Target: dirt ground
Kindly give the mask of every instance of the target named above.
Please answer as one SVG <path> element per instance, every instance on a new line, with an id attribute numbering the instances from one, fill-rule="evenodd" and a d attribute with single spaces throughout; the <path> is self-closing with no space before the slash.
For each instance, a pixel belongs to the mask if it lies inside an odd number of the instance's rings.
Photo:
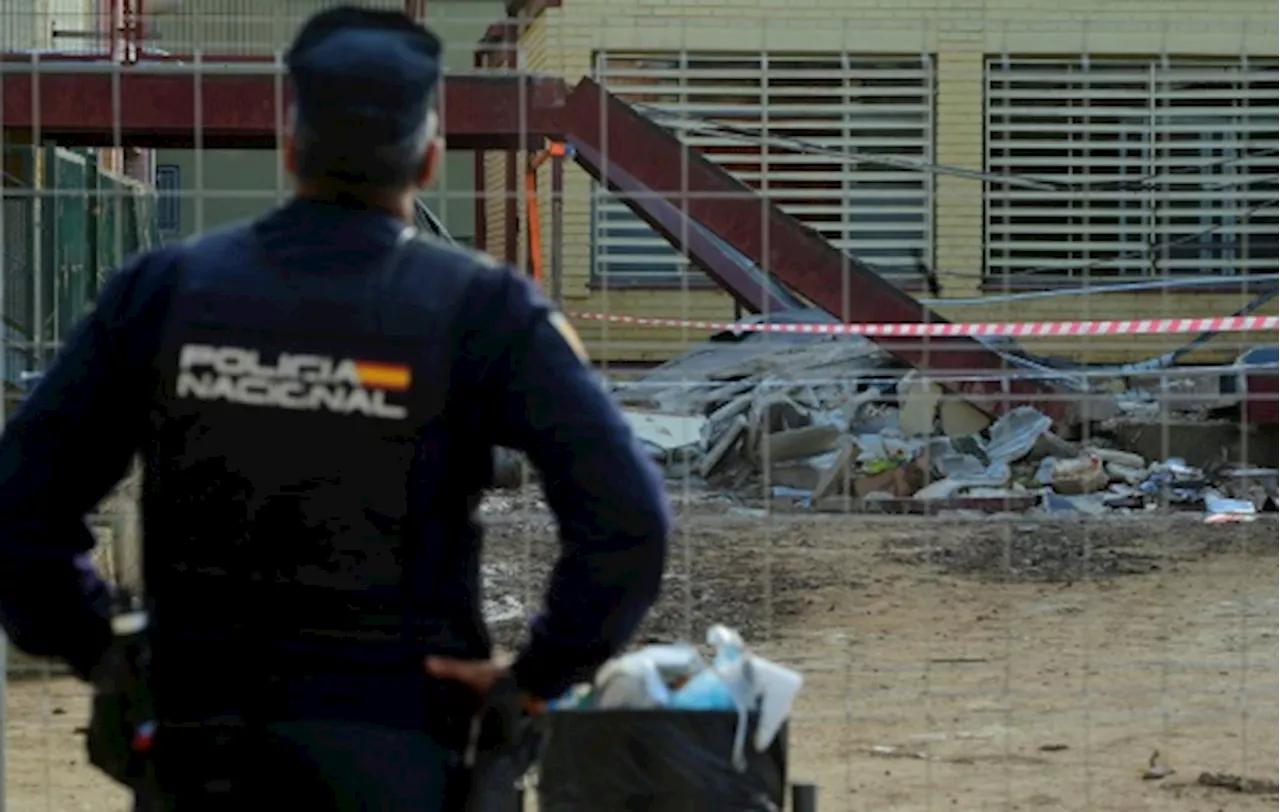
<path id="1" fill-rule="evenodd" d="M 1273 520 L 1233 526 L 1205 526 L 1192 517 L 1120 518 L 1063 524 L 1021 517 L 897 519 L 850 516 L 770 516 L 742 507 L 705 502 L 683 508 L 664 598 L 644 634 L 655 639 L 700 635 L 715 620 L 743 628 L 760 652 L 798 668 L 807 676 L 791 732 L 793 778 L 820 784 L 820 810 L 1068 810 L 1194 812 L 1274 809 L 1277 801 L 1277 527 Z M 55 678 L 10 681 L 7 725 L 7 812 L 66 812 L 127 810 L 126 798 L 86 766 L 76 729 L 86 717 L 86 697 L 73 681 Z M 526 499 L 491 505 L 488 586 L 501 637 L 510 637 L 538 591 L 551 551 L 549 520 Z M 1262 781 L 1259 786 L 1211 787 L 1198 783 L 1201 773 L 1223 773 Z M 1143 779 L 1156 751 L 1155 764 L 1175 771 L 1163 779 Z"/>

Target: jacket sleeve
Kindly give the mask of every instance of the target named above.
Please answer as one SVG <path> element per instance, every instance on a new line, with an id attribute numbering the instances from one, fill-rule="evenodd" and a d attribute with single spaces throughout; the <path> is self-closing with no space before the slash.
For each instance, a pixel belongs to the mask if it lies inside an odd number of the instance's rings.
<path id="1" fill-rule="evenodd" d="M 624 418 L 588 365 L 576 335 L 525 280 L 508 271 L 484 273 L 469 298 L 476 310 L 463 343 L 472 362 L 484 365 L 483 389 L 490 404 L 495 443 L 524 451 L 540 474 L 547 501 L 558 522 L 561 551 L 551 576 L 543 613 L 533 620 L 529 641 L 512 668 L 520 687 L 539 697 L 555 697 L 627 645 L 659 593 L 672 519 L 660 473 L 638 444 Z"/>
<path id="2" fill-rule="evenodd" d="M 143 403 L 150 393 L 138 373 L 149 368 L 154 354 L 135 360 L 144 349 L 133 342 L 127 309 L 140 272 L 136 263 L 115 273 L 104 288 L 93 311 L 80 322 L 28 398 L 5 425 L 0 440 L 0 622 L 15 646 L 32 654 L 63 658 L 84 679 L 109 643 L 109 590 L 89 561 L 95 540 L 84 518 L 122 477 L 139 445 L 147 413 Z"/>

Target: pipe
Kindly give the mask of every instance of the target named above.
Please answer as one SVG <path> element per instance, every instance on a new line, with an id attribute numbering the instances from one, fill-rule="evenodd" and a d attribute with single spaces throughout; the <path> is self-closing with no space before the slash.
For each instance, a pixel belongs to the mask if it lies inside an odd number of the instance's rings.
<path id="1" fill-rule="evenodd" d="M 534 161 L 530 161 L 525 177 L 525 192 L 527 235 L 527 248 L 529 252 L 529 271 L 535 282 L 541 283 L 544 277 L 541 225 L 537 189 L 537 170 Z"/>
<path id="2" fill-rule="evenodd" d="M 817 785 L 810 783 L 796 783 L 791 786 L 791 806 L 792 812 L 817 812 Z"/>
<path id="3" fill-rule="evenodd" d="M 551 199 L 550 296 L 557 308 L 563 308 L 563 255 L 564 173 L 564 161 L 565 151 L 562 149 L 559 155 L 553 154 L 551 161 Z"/>

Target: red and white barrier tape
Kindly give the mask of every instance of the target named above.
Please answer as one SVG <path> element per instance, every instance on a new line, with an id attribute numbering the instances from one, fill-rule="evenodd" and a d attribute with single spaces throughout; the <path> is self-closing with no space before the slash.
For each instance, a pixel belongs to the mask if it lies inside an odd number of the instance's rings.
<path id="1" fill-rule="evenodd" d="M 1175 319 L 998 323 L 965 323 L 837 324 L 737 323 L 642 317 L 596 313 L 569 313 L 571 318 L 648 327 L 677 328 L 716 332 L 720 331 L 911 337 L 1001 336 L 1008 337 L 1064 337 L 1270 331 L 1280 330 L 1280 316 L 1241 316 Z"/>

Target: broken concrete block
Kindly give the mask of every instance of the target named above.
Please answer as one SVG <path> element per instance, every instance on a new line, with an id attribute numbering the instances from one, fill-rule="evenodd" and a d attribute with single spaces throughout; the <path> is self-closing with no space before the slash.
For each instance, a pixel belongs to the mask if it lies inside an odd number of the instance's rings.
<path id="1" fill-rule="evenodd" d="M 770 485 L 787 487 L 809 492 L 813 491 L 826 470 L 832 456 L 828 454 L 819 457 L 793 460 L 772 465 L 768 473 L 768 481 Z"/>
<path id="2" fill-rule="evenodd" d="M 1101 460 L 1095 456 L 1061 460 L 1054 464 L 1052 475 L 1052 487 L 1057 493 L 1076 495 L 1094 493 L 1105 489 L 1108 484 L 1108 477 Z"/>
<path id="3" fill-rule="evenodd" d="M 1104 463 L 1113 464 L 1129 468 L 1145 470 L 1148 466 L 1147 462 L 1141 455 L 1130 452 L 1112 449 L 1104 449 L 1091 447 L 1086 449 L 1086 453 L 1096 456 Z"/>
<path id="4" fill-rule="evenodd" d="M 702 443 L 703 447 L 711 447 L 722 434 L 730 428 L 736 418 L 744 415 L 750 407 L 754 397 L 750 392 L 733 398 L 712 412 L 707 418 L 701 432 Z"/>
<path id="5" fill-rule="evenodd" d="M 758 451 L 760 459 L 774 463 L 814 456 L 836 449 L 842 434 L 836 427 L 824 425 L 812 425 L 806 427 L 764 434 Z"/>
<path id="6" fill-rule="evenodd" d="M 942 388 L 916 370 L 910 370 L 900 381 L 897 388 L 900 429 L 906 437 L 924 437 L 933 436 L 939 401 L 942 396 Z"/>
<path id="7" fill-rule="evenodd" d="M 1060 437 L 1052 431 L 1046 431 L 1038 437 L 1028 456 L 1032 460 L 1045 457 L 1072 458 L 1078 456 L 1080 452 L 1078 445 Z"/>
<path id="8" fill-rule="evenodd" d="M 750 391 L 734 396 L 707 416 L 707 420 L 712 423 L 726 423 L 738 415 L 746 413 L 752 404 L 754 396 Z"/>
<path id="9" fill-rule="evenodd" d="M 752 403 L 748 418 L 748 448 L 754 453 L 759 449 L 764 435 L 808 426 L 812 421 L 810 415 L 786 395 L 780 394 L 758 394 Z"/>
<path id="10" fill-rule="evenodd" d="M 859 451 L 855 445 L 848 443 L 836 453 L 834 458 L 822 473 L 813 487 L 812 498 L 816 500 L 830 496 L 842 496 L 852 494 L 852 481 L 854 477 L 852 467 Z"/>
<path id="11" fill-rule="evenodd" d="M 939 406 L 938 414 L 941 431 L 946 436 L 952 438 L 967 437 L 986 430 L 992 423 L 992 418 L 970 403 L 955 396 L 944 394 Z"/>
<path id="12" fill-rule="evenodd" d="M 739 415 L 732 420 L 729 426 L 719 437 L 714 444 L 706 453 L 700 462 L 699 473 L 704 479 L 708 478 L 727 457 L 732 449 L 741 442 L 748 429 L 748 422 L 745 416 Z"/>
<path id="13" fill-rule="evenodd" d="M 1110 482 L 1121 482 L 1134 486 L 1141 484 L 1147 477 L 1147 467 L 1133 467 L 1112 462 L 1108 463 L 1104 462 L 1104 467 Z"/>
<path id="14" fill-rule="evenodd" d="M 655 447 L 668 454 L 676 450 L 698 446 L 701 442 L 701 430 L 707 419 L 700 416 L 673 415 L 653 412 L 624 411 L 623 415 L 638 439 L 647 445 Z"/>

